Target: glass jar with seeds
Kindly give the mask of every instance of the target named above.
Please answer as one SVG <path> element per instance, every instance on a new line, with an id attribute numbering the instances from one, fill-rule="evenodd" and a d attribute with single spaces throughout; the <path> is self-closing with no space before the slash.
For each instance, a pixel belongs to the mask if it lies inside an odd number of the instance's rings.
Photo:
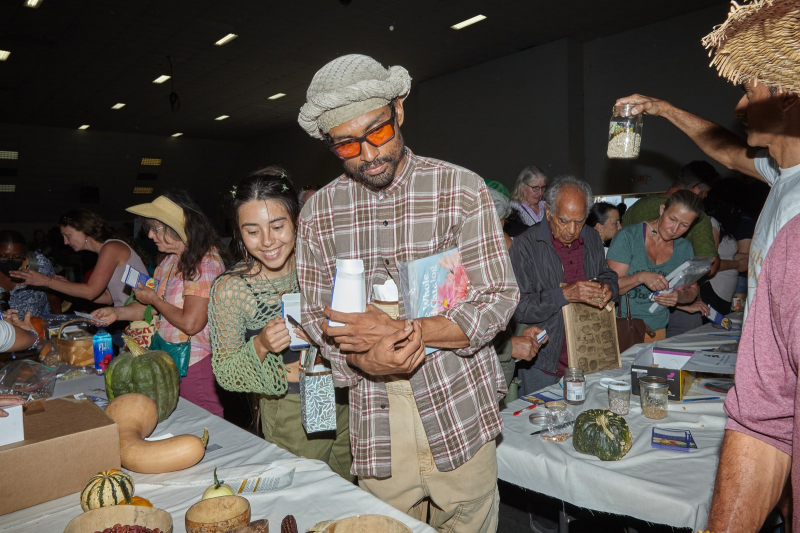
<path id="1" fill-rule="evenodd" d="M 624 416 L 628 414 L 630 408 L 631 386 L 630 384 L 624 381 L 611 381 L 608 385 L 608 398 L 610 410 L 616 414 Z"/>
<path id="2" fill-rule="evenodd" d="M 632 110 L 634 106 L 631 104 L 621 104 L 613 106 L 612 115 L 610 122 L 607 155 L 610 159 L 634 159 L 639 156 L 641 140 L 642 126 L 642 114 L 633 115 Z"/>
<path id="3" fill-rule="evenodd" d="M 667 417 L 668 407 L 668 398 L 669 392 L 666 378 L 655 376 L 646 376 L 639 379 L 640 387 L 640 397 L 642 413 L 646 417 L 652 419 L 662 419 Z"/>

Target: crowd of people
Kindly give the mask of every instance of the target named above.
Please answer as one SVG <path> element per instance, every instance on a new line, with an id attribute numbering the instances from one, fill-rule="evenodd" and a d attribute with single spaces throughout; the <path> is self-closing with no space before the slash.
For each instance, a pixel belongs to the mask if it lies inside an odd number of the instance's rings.
<path id="1" fill-rule="evenodd" d="M 254 416 L 266 439 L 294 453 L 327 462 L 334 471 L 384 501 L 442 531 L 495 531 L 498 521 L 496 439 L 502 428 L 501 403 L 512 378 L 519 378 L 523 395 L 557 382 L 568 365 L 563 308 L 576 301 L 601 309 L 615 300 L 621 317 L 640 319 L 647 325 L 641 343 L 656 341 L 697 327 L 710 308 L 730 313 L 737 294 L 747 297 L 735 386 L 725 404 L 729 417 L 708 529 L 728 532 L 733 519 L 756 530 L 780 499 L 790 473 L 795 505 L 800 501 L 800 467 L 792 464 L 791 453 L 800 431 L 792 422 L 797 401 L 799 291 L 791 276 L 800 266 L 800 116 L 799 89 L 748 79 L 735 112 L 747 124 L 747 140 L 663 100 L 637 95 L 618 99 L 640 113 L 667 118 L 715 162 L 772 186 L 760 216 L 752 209 L 751 180 L 741 177 L 723 179 L 708 161 L 688 161 L 666 192 L 642 198 L 628 208 L 595 201 L 590 185 L 574 176 L 547 177 L 539 167 L 530 165 L 521 171 L 512 190 L 456 165 L 414 153 L 405 144 L 401 130 L 411 77 L 403 67 L 385 68 L 369 56 L 345 54 L 327 64 L 313 76 L 298 122 L 342 161 L 344 173 L 320 189 L 297 191 L 287 170 L 273 165 L 248 175 L 228 193 L 235 225 L 231 246 L 224 245 L 209 219 L 186 192 L 172 192 L 126 210 L 139 216 L 162 258 L 154 273 L 159 288 L 126 289 L 119 277 L 126 265 L 147 270 L 134 246 L 112 233 L 100 217 L 86 210 L 71 211 L 59 223 L 66 245 L 99 254 L 93 273 L 85 283 L 67 281 L 16 232 L 0 232 L 0 288 L 11 293 L 11 321 L 0 324 L 0 349 L 32 344 L 29 314 L 60 309 L 59 295 L 78 297 L 103 305 L 92 314 L 106 324 L 156 318 L 159 343 L 190 347 L 179 395 L 215 414 L 224 416 L 218 386 L 253 398 Z M 402 301 L 380 308 L 370 304 L 363 313 L 343 313 L 330 308 L 336 259 L 362 259 L 367 287 L 398 279 L 400 265 L 456 246 L 470 286 L 464 295 L 435 316 L 408 319 Z M 317 346 L 337 385 L 336 431 L 308 434 L 300 423 L 299 352 L 290 346 L 291 332 Z M 696 284 L 669 293 L 668 273 L 692 257 L 713 258 L 709 273 Z M 302 294 L 301 325 L 290 332 L 280 313 L 283 295 Z M 653 300 L 664 308 L 649 312 Z"/>

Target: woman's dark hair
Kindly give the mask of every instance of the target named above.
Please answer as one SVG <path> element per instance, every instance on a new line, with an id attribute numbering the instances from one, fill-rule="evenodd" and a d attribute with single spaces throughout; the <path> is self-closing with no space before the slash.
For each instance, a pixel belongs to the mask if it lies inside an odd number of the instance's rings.
<path id="1" fill-rule="evenodd" d="M 597 202 L 591 206 L 589 214 L 586 221 L 586 226 L 593 228 L 597 224 L 605 224 L 611 210 L 617 210 L 617 207 L 607 202 Z"/>
<path id="2" fill-rule="evenodd" d="M 741 221 L 742 211 L 741 204 L 744 200 L 745 188 L 741 180 L 734 178 L 726 178 L 716 183 L 704 201 L 706 214 L 716 219 L 720 225 L 720 239 L 734 234 L 737 230 Z"/>
<path id="3" fill-rule="evenodd" d="M 25 247 L 27 247 L 25 238 L 21 233 L 16 231 L 10 230 L 4 230 L 0 232 L 0 244 L 19 244 Z"/>
<path id="4" fill-rule="evenodd" d="M 272 200 L 279 203 L 285 208 L 296 231 L 300 210 L 299 198 L 288 171 L 278 166 L 268 166 L 255 171 L 244 178 L 232 191 L 233 200 L 232 205 L 234 221 L 234 236 L 237 255 L 242 259 L 243 265 L 235 271 L 241 275 L 252 270 L 256 265 L 257 260 L 248 254 L 244 245 L 239 224 L 239 208 L 248 202 Z M 261 264 L 259 262 L 259 269 L 251 275 L 260 273 Z"/>
<path id="5" fill-rule="evenodd" d="M 181 255 L 177 267 L 178 271 L 186 282 L 196 279 L 199 267 L 204 257 L 211 251 L 216 251 L 225 266 L 231 263 L 229 253 L 210 220 L 186 191 L 180 190 L 174 190 L 163 193 L 163 195 L 181 208 L 184 215 L 184 229 L 187 239 L 185 250 Z M 178 241 L 182 239 L 173 228 L 158 220 L 146 218 L 142 226 L 149 231 L 154 230 L 156 226 L 164 226 L 164 230 L 172 240 Z"/>
<path id="6" fill-rule="evenodd" d="M 665 204 L 665 211 L 674 205 L 680 205 L 693 212 L 699 217 L 704 211 L 703 205 L 702 201 L 698 195 L 686 189 L 676 191 L 670 196 Z"/>
<path id="7" fill-rule="evenodd" d="M 104 219 L 99 215 L 87 209 L 79 208 L 68 212 L 61 217 L 60 226 L 64 227 L 69 226 L 83 233 L 88 237 L 102 243 L 111 238 L 118 238 L 112 228 L 109 227 Z"/>

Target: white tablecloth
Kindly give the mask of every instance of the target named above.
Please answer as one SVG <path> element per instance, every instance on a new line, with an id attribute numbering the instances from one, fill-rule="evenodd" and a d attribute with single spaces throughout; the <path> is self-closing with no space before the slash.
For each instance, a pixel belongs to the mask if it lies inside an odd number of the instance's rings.
<path id="1" fill-rule="evenodd" d="M 722 407 L 725 395 L 706 390 L 701 381 L 696 381 L 689 392 L 687 398 L 721 396 L 721 400 L 689 403 L 670 402 L 668 418 L 658 421 L 647 419 L 642 415 L 638 396 L 631 396 L 631 412 L 625 417 L 634 435 L 633 447 L 621 461 L 603 462 L 593 456 L 581 454 L 574 450 L 572 439 L 559 443 L 548 442 L 529 434 L 540 428 L 531 425 L 527 417 L 532 410 L 514 417 L 512 413 L 530 405 L 522 400 L 513 401 L 503 412 L 505 428 L 497 448 L 499 479 L 560 499 L 580 507 L 637 518 L 649 522 L 703 530 L 707 519 L 721 443 L 727 418 Z M 652 426 L 690 429 L 699 450 L 689 454 L 650 447 Z M 727 332 L 707 325 L 683 335 L 659 342 L 657 346 L 685 349 L 713 348 L 737 340 L 708 335 Z M 584 409 L 608 408 L 607 391 L 598 381 L 608 373 L 596 373 L 586 376 L 588 400 L 581 406 L 569 406 L 575 416 Z M 628 371 L 618 379 L 630 382 L 630 365 L 642 345 L 637 345 L 622 354 L 623 367 Z M 560 390 L 560 385 L 556 385 L 547 390 Z M 738 335 L 740 331 L 731 331 L 730 335 Z"/>
<path id="2" fill-rule="evenodd" d="M 185 533 L 185 511 L 199 500 L 206 487 L 211 484 L 215 465 L 222 472 L 265 472 L 266 476 L 295 468 L 292 486 L 278 491 L 247 495 L 251 505 L 252 520 L 268 518 L 271 531 L 279 531 L 281 520 L 288 514 L 294 515 L 300 532 L 323 520 L 333 520 L 359 514 L 383 514 L 405 522 L 415 533 L 432 532 L 431 528 L 384 503 L 333 473 L 325 463 L 296 456 L 215 416 L 181 398 L 176 409 L 169 419 L 158 425 L 152 436 L 157 437 L 166 433 L 175 435 L 189 433 L 201 436 L 205 426 L 210 430 L 209 448 L 222 447 L 208 452 L 199 464 L 188 469 L 168 474 L 150 475 L 132 473 L 137 495 L 148 499 L 156 506 L 172 514 L 174 533 Z M 26 532 L 61 532 L 72 518 L 82 513 L 78 493 L 0 517 L 0 530 L 5 533 Z M 106 398 L 102 378 L 90 376 L 70 381 L 58 382 L 55 397 L 81 393 Z M 179 486 L 180 482 L 194 485 Z"/>

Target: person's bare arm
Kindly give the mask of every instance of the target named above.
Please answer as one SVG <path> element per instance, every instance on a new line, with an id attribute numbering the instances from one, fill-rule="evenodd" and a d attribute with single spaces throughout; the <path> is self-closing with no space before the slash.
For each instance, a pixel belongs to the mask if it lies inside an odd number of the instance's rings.
<path id="1" fill-rule="evenodd" d="M 643 284 L 653 291 L 664 290 L 668 289 L 669 285 L 664 276 L 655 272 L 641 271 L 634 274 L 627 275 L 630 265 L 611 260 L 607 260 L 608 266 L 618 274 L 619 294 L 624 294 L 636 287 Z"/>
<path id="2" fill-rule="evenodd" d="M 645 114 L 664 117 L 689 137 L 706 154 L 728 168 L 737 171 L 764 181 L 763 177 L 756 169 L 754 159 L 760 148 L 749 147 L 746 142 L 735 134 L 719 125 L 681 109 L 665 101 L 637 94 L 617 99 L 617 104 L 634 104 L 633 114 Z"/>
<path id="3" fill-rule="evenodd" d="M 791 456 L 756 438 L 737 431 L 726 430 L 721 452 L 709 517 L 706 529 L 718 533 L 750 532 L 760 530 L 767 516 L 777 503 L 791 469 Z"/>

